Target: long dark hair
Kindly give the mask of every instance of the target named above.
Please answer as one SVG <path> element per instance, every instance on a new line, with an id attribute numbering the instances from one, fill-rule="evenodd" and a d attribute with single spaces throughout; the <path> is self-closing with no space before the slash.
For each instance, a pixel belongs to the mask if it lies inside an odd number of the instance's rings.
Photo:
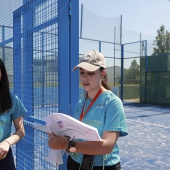
<path id="1" fill-rule="evenodd" d="M 3 113 L 10 110 L 12 106 L 12 101 L 10 95 L 9 86 L 9 82 L 6 69 L 4 64 L 2 60 L 0 58 L 0 69 L 1 73 L 0 86 L 0 113 Z"/>
<path id="2" fill-rule="evenodd" d="M 102 79 L 102 85 L 105 89 L 110 90 L 111 90 L 111 88 L 108 83 L 107 72 L 104 77 Z M 100 72 L 102 72 L 105 68 L 100 67 Z"/>

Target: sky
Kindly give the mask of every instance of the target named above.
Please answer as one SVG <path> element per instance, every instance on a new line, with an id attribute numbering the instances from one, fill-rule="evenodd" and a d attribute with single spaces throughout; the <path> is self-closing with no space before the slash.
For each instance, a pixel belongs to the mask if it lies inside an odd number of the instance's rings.
<path id="1" fill-rule="evenodd" d="M 157 31 L 161 25 L 165 25 L 165 29 L 170 32 L 170 0 L 79 0 L 79 10 L 83 3 L 83 7 L 87 9 L 94 14 L 101 17 L 101 22 L 100 19 L 95 23 L 95 18 L 92 14 L 87 17 L 84 14 L 83 19 L 84 31 L 84 37 L 87 38 L 91 37 L 93 39 L 99 38 L 99 40 L 103 40 L 103 36 L 105 41 L 113 42 L 113 29 L 114 29 L 110 23 L 109 18 L 111 19 L 122 16 L 122 42 L 123 44 L 140 41 L 140 32 L 142 36 L 142 40 L 147 40 L 147 54 L 150 55 L 153 53 L 153 42 L 157 35 Z M 135 44 L 131 45 L 127 45 L 125 51 L 130 51 L 124 54 L 125 58 L 128 57 L 135 57 L 141 55 L 137 53 L 139 53 L 140 49 L 140 44 Z M 90 49 L 96 49 L 99 47 L 92 43 L 90 44 L 80 43 L 80 53 L 84 53 Z M 113 46 L 108 47 L 110 46 L 102 46 L 102 52 L 106 56 L 113 56 Z M 125 67 L 129 67 L 133 59 L 126 60 Z M 116 57 L 120 57 L 120 52 L 116 50 Z M 109 59 L 107 62 L 109 67 L 113 62 Z M 119 61 L 116 61 L 116 65 L 120 65 Z M 138 57 L 138 59 L 136 59 L 138 63 L 140 62 Z M 100 30 L 100 27 L 103 27 L 103 30 Z"/>
<path id="2" fill-rule="evenodd" d="M 122 15 L 122 44 L 140 41 L 140 32 L 142 35 L 142 40 L 147 40 L 148 48 L 148 55 L 152 54 L 153 48 L 153 42 L 157 34 L 157 30 L 159 29 L 161 25 L 165 25 L 166 30 L 170 31 L 170 0 L 76 0 L 79 1 L 79 9 L 81 9 L 81 3 L 87 9 L 86 14 L 89 12 L 89 15 L 84 15 L 83 24 L 83 34 L 84 38 L 89 38 L 99 40 L 103 40 L 109 42 L 114 42 L 114 32 L 113 19 L 115 23 L 119 20 L 115 20 Z M 12 26 L 12 9 L 15 8 L 21 4 L 22 0 L 10 0 L 8 1 L 4 0 L 0 0 L 0 25 L 7 25 Z M 80 40 L 79 50 L 81 55 L 91 49 L 98 49 L 99 47 L 98 41 L 97 43 L 85 42 L 84 40 L 82 43 Z M 102 44 L 102 51 L 105 55 L 109 57 L 114 55 L 113 51 L 114 45 Z M 126 51 L 130 51 L 130 53 L 126 53 L 126 56 L 136 57 L 136 53 L 139 53 L 139 44 L 138 47 L 134 46 L 126 46 Z M 120 40 L 120 34 L 116 30 L 116 42 Z M 116 52 L 116 56 L 120 56 L 120 50 Z M 11 11 L 10 16 L 6 11 Z M 115 48 L 121 48 L 120 47 Z M 131 61 L 128 62 L 131 63 Z"/>
<path id="3" fill-rule="evenodd" d="M 166 30 L 170 30 L 170 0 L 79 0 L 79 5 L 83 4 L 85 7 L 97 15 L 110 18 L 115 17 L 122 15 L 122 23 L 123 29 L 131 30 L 136 32 L 140 32 L 148 35 L 155 36 L 157 35 L 157 31 L 161 25 L 165 25 L 166 26 Z"/>
<path id="4" fill-rule="evenodd" d="M 122 15 L 122 23 L 123 29 L 130 30 L 135 32 L 144 34 L 152 36 L 156 36 L 157 35 L 157 31 L 160 27 L 161 25 L 165 25 L 166 29 L 170 31 L 170 0 L 79 0 L 79 4 L 80 8 L 82 3 L 83 4 L 85 8 L 86 8 L 95 14 L 102 17 L 109 18 L 118 17 Z M 7 19 L 1 16 L 7 11 L 7 5 L 4 9 L 3 4 L 7 1 L 3 0 L 0 0 L 1 3 L 0 8 L 0 22 L 2 18 L 3 18 L 3 24 Z M 9 1 L 11 2 L 6 4 L 11 6 L 9 8 L 11 8 L 17 4 L 19 5 L 22 1 L 22 0 L 11 0 Z"/>

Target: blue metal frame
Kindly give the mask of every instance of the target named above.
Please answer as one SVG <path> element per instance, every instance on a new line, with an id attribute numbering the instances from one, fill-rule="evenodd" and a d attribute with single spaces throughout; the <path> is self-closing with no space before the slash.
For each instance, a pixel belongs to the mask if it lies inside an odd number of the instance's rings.
<path id="1" fill-rule="evenodd" d="M 58 17 L 59 23 L 59 56 L 60 56 L 58 60 L 59 60 L 59 111 L 64 113 L 70 115 L 73 113 L 73 108 L 70 107 L 70 103 L 72 107 L 76 102 L 78 99 L 78 74 L 72 72 L 72 68 L 78 63 L 79 50 L 78 49 L 79 45 L 78 32 L 78 2 L 75 0 L 70 1 L 68 0 L 62 1 L 64 0 L 59 0 L 59 19 Z M 63 11 L 68 11 L 68 13 L 67 13 Z"/>
<path id="2" fill-rule="evenodd" d="M 33 35 L 30 29 L 33 25 L 33 19 L 32 8 L 30 7 L 28 8 L 26 8 L 23 12 L 23 49 L 24 47 L 23 54 L 23 75 L 24 73 L 23 81 L 24 83 L 23 88 L 25 100 L 24 100 L 26 103 L 28 107 L 27 112 L 27 116 L 33 116 L 33 98 L 32 98 L 28 98 L 32 96 L 33 97 L 33 66 L 32 68 L 33 62 Z"/>
<path id="3" fill-rule="evenodd" d="M 62 112 L 69 115 L 70 113 L 70 109 L 69 96 L 70 92 L 69 85 L 69 62 L 69 17 L 68 8 L 69 0 L 59 0 L 58 3 L 58 28 L 59 26 L 58 41 L 59 45 L 58 50 L 58 64 L 59 82 L 59 112 Z"/>
<path id="4" fill-rule="evenodd" d="M 21 81 L 21 76 L 22 78 L 21 69 L 21 38 L 21 16 L 16 12 L 14 12 L 13 15 L 13 33 L 14 31 L 13 46 L 14 50 L 13 51 L 13 61 L 14 83 L 14 93 L 17 94 L 20 99 L 21 99 L 22 96 L 21 91 L 21 86 L 22 88 Z M 18 150 L 18 143 L 16 146 L 16 165 L 20 164 L 18 158 L 19 153 Z M 24 165 L 21 161 L 21 166 Z M 21 157 L 22 159 L 24 155 L 21 155 Z M 16 87 L 18 88 L 15 88 Z M 21 146 L 22 148 L 22 145 Z"/>
<path id="5" fill-rule="evenodd" d="M 11 38 L 5 39 L 5 33 L 6 35 L 5 29 L 7 28 L 11 28 L 12 30 L 12 27 L 8 26 L 0 25 L 1 28 L 2 26 L 2 36 L 1 34 L 2 38 L 2 42 L 1 40 L 0 45 L 3 49 L 3 45 L 4 46 L 9 43 L 12 42 L 13 42 L 13 37 Z"/>
<path id="6" fill-rule="evenodd" d="M 22 95 L 21 94 L 21 89 L 20 91 L 21 87 L 21 40 L 20 42 L 21 36 L 21 24 L 20 19 L 21 21 L 21 16 L 16 12 L 14 12 L 13 17 L 13 30 L 14 34 L 13 49 L 14 47 L 13 54 L 13 65 L 14 65 L 13 67 L 14 71 L 13 69 L 14 75 L 14 87 L 17 85 L 18 88 L 14 88 L 14 92 L 14 93 L 18 95 L 18 96 L 20 99 Z"/>
<path id="7" fill-rule="evenodd" d="M 77 0 L 58 0 L 58 17 L 53 18 L 50 20 L 35 27 L 33 27 L 33 12 L 34 8 L 42 3 L 47 0 L 40 1 L 36 0 L 29 1 L 27 0 L 23 0 L 24 5 L 13 12 L 14 29 L 14 84 L 14 91 L 22 100 L 24 105 L 27 106 L 27 114 L 24 121 L 25 123 L 25 128 L 28 135 L 25 136 L 25 141 L 29 140 L 29 145 L 28 143 L 27 148 L 22 148 L 26 145 L 22 144 L 23 140 L 18 144 L 17 148 L 17 168 L 21 169 L 27 165 L 24 164 L 30 164 L 26 167 L 31 170 L 34 169 L 34 130 L 31 125 L 38 121 L 34 116 L 33 80 L 33 35 L 34 33 L 55 23 L 58 23 L 58 69 L 59 103 L 59 111 L 69 115 L 72 115 L 74 111 L 74 107 L 79 97 L 79 87 L 78 72 L 72 72 L 72 69 L 79 61 L 79 20 L 78 10 L 79 6 Z M 60 166 L 60 170 L 66 170 L 66 161 L 67 157 L 65 154 L 64 159 L 64 164 Z M 23 156 L 18 150 L 20 150 L 23 149 L 24 151 Z M 40 121 L 41 125 L 45 122 Z M 21 52 L 21 48 L 23 48 L 23 53 Z M 24 24 L 21 27 L 21 22 Z M 20 155 L 18 160 L 18 154 Z M 25 159 L 25 154 L 27 156 Z M 42 38 L 43 40 L 43 33 Z"/>
<path id="8" fill-rule="evenodd" d="M 6 27 L 2 26 L 2 42 L 6 41 L 5 40 L 5 28 Z M 5 63 L 5 50 L 3 45 L 2 49 L 2 53 L 3 59 L 4 65 Z"/>
<path id="9" fill-rule="evenodd" d="M 64 113 L 69 115 L 70 113 L 70 104 L 69 97 L 70 99 L 69 93 L 70 95 L 70 91 L 69 84 L 70 86 L 69 79 L 69 36 L 69 12 L 65 12 L 69 10 L 68 9 L 69 0 L 59 0 L 58 3 L 58 23 L 59 29 L 58 37 L 59 41 L 58 58 L 59 83 L 59 112 Z M 61 170 L 65 170 L 66 168 L 66 162 L 67 158 L 65 154 L 63 157 L 63 164 L 58 168 Z"/>
<path id="10" fill-rule="evenodd" d="M 79 4 L 77 0 L 70 0 L 71 8 L 71 15 L 69 16 L 70 20 L 70 42 L 69 40 L 70 48 L 70 71 L 69 69 L 70 75 L 70 81 L 71 79 L 70 86 L 70 103 L 71 107 L 70 114 L 73 115 L 74 111 L 74 107 L 79 98 L 79 76 L 78 72 L 74 72 L 72 71 L 73 67 L 79 63 L 79 9 Z"/>
<path id="11" fill-rule="evenodd" d="M 31 7 L 27 8 L 24 8 L 25 4 L 22 8 L 20 8 L 14 12 L 14 16 L 13 20 L 14 24 L 14 36 L 13 34 L 14 40 L 14 91 L 21 99 L 23 96 L 23 104 L 28 107 L 27 108 L 27 115 L 25 118 L 26 120 L 27 116 L 32 116 L 33 114 L 33 78 L 32 65 L 33 59 L 32 55 L 33 49 L 32 51 L 33 45 L 33 40 L 32 33 L 29 32 L 30 27 L 33 25 L 32 17 L 32 11 Z M 25 140 L 29 140 L 30 144 L 29 146 L 28 144 L 24 154 L 28 155 L 26 163 L 24 160 L 24 155 L 21 155 L 22 152 L 18 152 L 18 150 L 23 150 L 23 141 L 20 141 L 16 146 L 16 162 L 18 169 L 24 167 L 24 163 L 29 164 L 28 169 L 32 170 L 34 167 L 33 157 L 34 155 L 34 136 L 33 129 L 29 127 L 31 126 L 25 124 L 25 128 L 26 132 L 29 132 L 29 137 L 25 136 Z M 23 58 L 21 53 L 21 12 L 23 16 L 23 36 L 22 34 L 23 39 Z M 23 63 L 21 63 L 21 57 L 23 59 Z M 21 94 L 21 93 L 21 88 L 23 92 L 23 94 Z M 23 64 L 23 69 L 21 68 L 22 66 Z"/>
<path id="12" fill-rule="evenodd" d="M 58 13 L 59 31 L 59 55 L 60 57 L 58 58 L 59 68 L 59 112 L 61 112 L 69 115 L 73 114 L 74 110 L 75 103 L 78 101 L 79 92 L 78 73 L 74 73 L 73 74 L 72 69 L 78 62 L 79 51 L 78 48 L 79 41 L 78 20 L 78 1 L 76 0 L 59 0 L 58 4 L 59 15 Z M 66 163 L 67 157 L 65 154 L 63 158 L 64 164 L 60 166 L 60 170 L 66 170 Z"/>
<path id="13" fill-rule="evenodd" d="M 23 79 L 24 85 L 23 83 L 24 99 L 24 104 L 27 105 L 27 116 L 33 116 L 34 114 L 34 107 L 33 84 L 33 66 L 32 68 L 33 62 L 33 33 L 32 33 L 29 31 L 30 29 L 33 25 L 33 20 L 32 7 L 28 7 L 30 8 L 25 9 L 23 15 L 23 49 L 24 47 L 23 56 L 23 72 L 24 76 Z M 28 165 L 29 163 L 28 169 L 34 169 L 34 129 L 28 125 L 25 124 L 25 128 L 27 133 L 29 133 L 30 134 L 26 136 L 26 138 L 30 143 L 27 147 L 26 152 L 28 156 Z"/>

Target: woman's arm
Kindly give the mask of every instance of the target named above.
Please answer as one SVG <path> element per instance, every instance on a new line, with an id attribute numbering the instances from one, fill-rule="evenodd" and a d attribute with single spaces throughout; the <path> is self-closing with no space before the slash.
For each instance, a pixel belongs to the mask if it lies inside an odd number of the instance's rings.
<path id="1" fill-rule="evenodd" d="M 107 154 L 111 153 L 111 152 L 113 149 L 116 143 L 119 136 L 119 132 L 104 132 L 102 137 L 103 141 L 101 142 L 90 141 L 84 142 L 76 142 L 76 152 L 83 153 L 83 154 L 96 155 L 100 155 Z"/>
<path id="2" fill-rule="evenodd" d="M 116 144 L 119 134 L 119 132 L 104 132 L 102 137 L 103 141 L 102 142 L 94 141 L 80 142 L 76 142 L 76 152 L 85 154 L 94 155 L 99 155 L 111 153 L 111 152 L 113 149 L 115 144 Z M 48 141 L 49 146 L 53 149 L 60 150 L 66 150 L 68 143 L 67 138 L 59 135 L 51 134 L 49 136 L 49 143 Z"/>
<path id="3" fill-rule="evenodd" d="M 0 159 L 3 159 L 6 155 L 9 150 L 10 146 L 16 143 L 21 139 L 24 137 L 25 133 L 23 122 L 23 119 L 21 115 L 19 118 L 18 118 L 13 121 L 15 128 L 16 132 L 8 138 L 1 142 L 0 145 Z"/>
<path id="4" fill-rule="evenodd" d="M 6 141 L 3 141 L 7 143 L 8 141 L 10 145 L 12 145 L 16 143 L 21 139 L 24 137 L 25 133 L 23 122 L 23 118 L 21 115 L 20 117 L 14 120 L 13 121 L 16 132 L 8 138 L 4 140 Z"/>

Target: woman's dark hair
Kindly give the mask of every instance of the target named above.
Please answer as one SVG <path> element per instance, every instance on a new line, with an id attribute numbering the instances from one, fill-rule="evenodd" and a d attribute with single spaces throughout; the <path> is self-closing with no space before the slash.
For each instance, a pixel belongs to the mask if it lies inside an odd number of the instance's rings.
<path id="1" fill-rule="evenodd" d="M 111 88 L 108 83 L 107 72 L 104 77 L 102 79 L 102 85 L 105 89 L 110 90 L 111 90 Z M 100 67 L 100 72 L 102 72 L 105 68 Z"/>
<path id="2" fill-rule="evenodd" d="M 0 58 L 0 69 L 1 73 L 0 86 L 0 113 L 3 113 L 10 110 L 12 106 L 12 101 L 10 95 L 9 86 L 9 82 L 5 66 L 2 60 Z"/>

